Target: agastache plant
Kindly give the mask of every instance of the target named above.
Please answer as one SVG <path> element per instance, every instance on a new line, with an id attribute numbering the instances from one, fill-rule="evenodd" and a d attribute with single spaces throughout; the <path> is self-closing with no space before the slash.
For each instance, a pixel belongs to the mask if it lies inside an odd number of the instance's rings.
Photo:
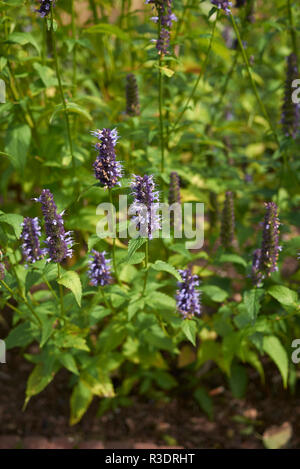
<path id="1" fill-rule="evenodd" d="M 261 250 L 260 258 L 259 263 L 259 270 L 263 279 L 268 276 L 273 272 L 278 270 L 277 265 L 278 256 L 281 249 L 279 245 L 279 230 L 280 222 L 279 222 L 277 205 L 273 202 L 265 203 L 266 213 L 264 218 L 263 227 L 263 232 Z"/>
<path id="2" fill-rule="evenodd" d="M 41 203 L 45 224 L 46 238 L 45 242 L 47 246 L 46 251 L 51 261 L 59 263 L 68 257 L 72 257 L 73 252 L 72 249 L 73 242 L 70 231 L 65 232 L 64 224 L 62 216 L 64 212 L 60 214 L 57 213 L 57 208 L 52 194 L 49 189 L 44 189 L 39 198 L 35 199 L 37 201 Z"/>
<path id="3" fill-rule="evenodd" d="M 130 213 L 136 213 L 137 215 L 133 217 L 133 220 L 142 237 L 152 239 L 154 232 L 160 229 L 160 217 L 157 212 L 159 207 L 159 193 L 156 189 L 152 175 L 145 175 L 142 177 L 137 175 L 133 175 L 133 180 L 131 184 L 132 194 L 134 196 L 134 200 L 130 208 Z"/>
<path id="4" fill-rule="evenodd" d="M 112 280 L 111 273 L 110 259 L 105 259 L 106 251 L 101 252 L 95 251 L 97 250 L 92 250 L 91 258 L 89 262 L 89 266 L 88 275 L 90 279 L 93 286 L 104 286 L 109 284 Z"/>
<path id="5" fill-rule="evenodd" d="M 35 10 L 40 14 L 41 19 L 47 16 L 51 11 L 51 3 L 54 8 L 55 4 L 55 0 L 40 0 L 40 4 L 41 4 L 40 8 Z"/>
<path id="6" fill-rule="evenodd" d="M 177 17 L 172 11 L 172 0 L 146 0 L 146 4 L 152 4 L 155 6 L 157 14 L 150 19 L 159 25 L 159 36 L 157 40 L 155 40 L 156 44 L 156 48 L 159 55 L 165 55 L 168 51 L 170 40 L 170 30 L 172 26 L 173 21 L 177 21 Z"/>
<path id="7" fill-rule="evenodd" d="M 256 249 L 253 254 L 252 264 L 251 273 L 251 277 L 252 281 L 255 286 L 260 286 L 262 278 L 262 275 L 260 271 L 260 263 L 261 253 L 261 249 Z"/>
<path id="8" fill-rule="evenodd" d="M 128 74 L 126 78 L 126 114 L 130 116 L 136 116 L 140 114 L 140 109 L 139 98 L 138 87 L 135 75 L 133 74 Z"/>
<path id="9" fill-rule="evenodd" d="M 120 185 L 119 179 L 122 177 L 122 166 L 120 162 L 116 161 L 115 147 L 119 137 L 116 129 L 111 130 L 106 128 L 102 130 L 91 131 L 92 135 L 98 138 L 99 142 L 96 143 L 95 148 L 98 152 L 98 155 L 93 165 L 95 177 L 103 187 L 110 189 L 117 185 Z"/>
<path id="10" fill-rule="evenodd" d="M 229 15 L 231 12 L 232 2 L 224 0 L 211 0 L 211 3 L 219 9 L 223 9 L 226 14 Z"/>
<path id="11" fill-rule="evenodd" d="M 282 110 L 281 120 L 283 132 L 287 136 L 295 137 L 299 129 L 300 115 L 300 106 L 292 101 L 292 94 L 293 90 L 292 85 L 293 81 L 299 77 L 296 55 L 292 53 L 288 56 L 287 63 L 287 69 L 285 86 L 284 99 Z"/>
<path id="12" fill-rule="evenodd" d="M 183 280 L 177 283 L 178 288 L 176 297 L 177 309 L 183 316 L 185 318 L 191 318 L 195 315 L 200 315 L 201 311 L 200 302 L 200 291 L 195 288 L 199 285 L 199 279 L 197 275 L 193 275 L 190 269 L 186 269 L 184 270 L 178 270 Z"/>
<path id="13" fill-rule="evenodd" d="M 233 192 L 227 191 L 225 197 L 224 205 L 221 218 L 221 242 L 222 246 L 226 249 L 230 248 L 233 244 L 234 238 L 235 218 L 234 213 L 234 207 Z"/>
<path id="14" fill-rule="evenodd" d="M 45 250 L 40 247 L 41 228 L 37 217 L 35 218 L 25 217 L 22 226 L 22 231 L 21 235 L 22 245 L 22 251 L 25 258 L 26 262 L 30 263 L 34 263 L 42 258 L 45 252 Z"/>

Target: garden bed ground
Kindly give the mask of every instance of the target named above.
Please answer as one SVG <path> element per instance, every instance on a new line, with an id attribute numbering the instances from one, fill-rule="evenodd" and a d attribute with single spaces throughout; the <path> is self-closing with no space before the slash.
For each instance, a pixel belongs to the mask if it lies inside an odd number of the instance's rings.
<path id="1" fill-rule="evenodd" d="M 282 384 L 276 370 L 271 363 L 266 363 L 267 379 L 265 388 L 261 386 L 255 372 L 251 372 L 247 399 L 234 399 L 230 392 L 226 390 L 226 384 L 218 373 L 211 383 L 210 392 L 213 396 L 215 408 L 215 419 L 211 422 L 188 396 L 179 398 L 168 404 L 136 399 L 131 407 L 117 409 L 117 411 L 108 413 L 101 418 L 95 417 L 99 401 L 95 400 L 87 413 L 79 424 L 73 427 L 68 426 L 69 408 L 69 391 L 68 386 L 69 374 L 61 371 L 44 392 L 31 400 L 26 411 L 22 412 L 26 380 L 32 366 L 14 352 L 10 351 L 7 358 L 8 363 L 0 368 L 0 448 L 16 447 L 21 448 L 151 448 L 170 446 L 188 448 L 263 448 L 262 434 L 273 425 L 279 426 L 286 422 L 291 424 L 293 431 L 288 448 L 300 448 L 300 391 L 294 397 L 282 391 Z"/>

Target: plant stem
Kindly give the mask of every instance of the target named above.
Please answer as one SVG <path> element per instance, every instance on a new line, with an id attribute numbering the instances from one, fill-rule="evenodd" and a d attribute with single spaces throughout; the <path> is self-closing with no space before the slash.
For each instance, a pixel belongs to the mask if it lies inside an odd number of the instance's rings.
<path id="1" fill-rule="evenodd" d="M 113 265 L 115 276 L 118 283 L 119 285 L 120 283 L 120 282 L 117 269 L 115 251 L 116 237 L 116 233 L 114 233 L 113 241 L 113 249 L 112 251 Z M 108 189 L 109 191 L 109 199 L 111 204 L 113 205 L 112 189 Z"/>
<path id="2" fill-rule="evenodd" d="M 270 129 L 274 135 L 278 146 L 280 145 L 278 137 L 276 132 L 271 121 L 267 111 L 260 97 L 257 89 L 256 84 L 253 78 L 251 69 L 247 55 L 241 39 L 240 33 L 235 20 L 231 12 L 230 17 L 234 28 L 239 45 L 244 61 L 247 70 L 251 85 L 262 113 L 267 121 L 269 125 Z"/>
<path id="3" fill-rule="evenodd" d="M 293 47 L 293 51 L 297 59 L 298 59 L 298 53 L 297 40 L 295 27 L 294 23 L 293 14 L 291 3 L 291 0 L 287 0 L 288 11 L 290 27 L 291 38 Z"/>
<path id="4" fill-rule="evenodd" d="M 212 45 L 215 33 L 217 23 L 219 15 L 219 10 L 218 12 L 217 10 L 215 22 L 214 20 L 212 31 L 208 48 L 207 52 L 203 66 L 200 71 L 198 77 L 190 94 L 183 109 L 179 115 L 173 126 L 170 131 L 171 133 L 175 131 L 178 126 L 178 125 L 186 111 L 189 106 L 190 103 L 193 98 L 198 86 L 201 79 L 205 74 Z"/>
<path id="5" fill-rule="evenodd" d="M 58 80 L 59 88 L 61 99 L 63 105 L 66 123 L 68 137 L 69 147 L 71 155 L 72 160 L 73 176 L 75 176 L 75 162 L 74 158 L 72 141 L 71 134 L 69 117 L 66 102 L 64 95 L 59 68 L 56 41 L 56 36 L 54 31 L 53 20 L 53 4 L 51 1 L 51 32 L 53 48 L 55 64 L 57 80 Z"/>
<path id="6" fill-rule="evenodd" d="M 73 48 L 73 74 L 72 78 L 73 86 L 73 97 L 75 97 L 77 88 L 77 66 L 76 62 L 77 50 L 77 46 L 76 42 L 75 42 Z M 72 32 L 72 36 L 74 41 L 76 41 L 77 40 L 76 23 L 75 7 L 74 0 L 72 0 L 71 10 L 72 16 L 71 15 L 72 21 L 71 19 Z"/>
<path id="7" fill-rule="evenodd" d="M 63 294 L 63 287 L 60 283 L 59 285 L 60 299 L 61 312 L 61 316 L 63 316 L 64 312 Z M 58 280 L 60 280 L 61 276 L 61 268 L 59 263 L 57 263 L 58 276 Z"/>
<path id="8" fill-rule="evenodd" d="M 148 238 L 145 244 L 145 268 L 146 270 L 144 279 L 144 283 L 143 288 L 142 295 L 143 297 L 146 289 L 146 288 L 148 276 L 148 269 L 149 251 L 149 240 Z"/>
<path id="9" fill-rule="evenodd" d="M 160 138 L 161 160 L 161 171 L 163 174 L 164 170 L 164 133 L 163 110 L 163 81 L 162 68 L 161 70 L 163 60 L 161 52 L 158 56 L 158 95 L 159 117 Z M 161 18 L 159 18 L 158 23 L 158 38 L 160 38 L 161 30 Z"/>
<path id="10" fill-rule="evenodd" d="M 31 312 L 41 327 L 42 324 L 40 319 L 30 304 L 25 297 L 24 297 L 19 293 L 18 292 L 18 296 L 20 296 L 21 300 L 24 302 Z M 4 280 L 0 280 L 1 284 L 7 289 L 14 299 L 15 295 L 15 294 L 12 289 L 8 286 Z"/>
<path id="11" fill-rule="evenodd" d="M 100 291 L 103 298 L 103 300 L 107 309 L 112 309 L 112 307 L 109 303 L 107 299 L 103 290 L 103 287 L 100 287 Z"/>

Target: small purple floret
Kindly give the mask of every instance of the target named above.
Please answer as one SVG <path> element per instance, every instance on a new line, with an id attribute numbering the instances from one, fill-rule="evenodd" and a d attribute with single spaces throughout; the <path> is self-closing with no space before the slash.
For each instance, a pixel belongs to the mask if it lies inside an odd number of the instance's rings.
<path id="1" fill-rule="evenodd" d="M 178 270 L 182 278 L 182 282 L 178 282 L 178 288 L 176 297 L 177 309 L 183 316 L 185 318 L 191 318 L 195 315 L 200 315 L 201 311 L 200 300 L 200 291 L 195 288 L 199 285 L 199 279 L 197 275 L 192 275 L 190 268 L 185 270 Z"/>
<path id="2" fill-rule="evenodd" d="M 22 245 L 22 251 L 25 258 L 26 262 L 33 263 L 42 258 L 45 253 L 45 250 L 41 249 L 40 244 L 41 230 L 37 216 L 36 218 L 25 217 L 22 226 L 22 231 L 21 235 Z"/>
<path id="3" fill-rule="evenodd" d="M 111 130 L 104 128 L 103 130 L 91 131 L 92 135 L 98 138 L 99 142 L 95 145 L 95 149 L 98 151 L 98 155 L 93 165 L 96 179 L 106 188 L 112 188 L 117 185 L 120 185 L 119 179 L 122 177 L 122 166 L 120 162 L 116 161 L 115 147 L 119 137 L 116 129 Z"/>
<path id="4" fill-rule="evenodd" d="M 97 250 L 92 250 L 91 259 L 89 262 L 89 266 L 88 275 L 90 279 L 93 286 L 104 286 L 110 283 L 112 279 L 110 272 L 111 272 L 110 259 L 105 259 L 105 251 L 101 252 L 95 251 Z"/>

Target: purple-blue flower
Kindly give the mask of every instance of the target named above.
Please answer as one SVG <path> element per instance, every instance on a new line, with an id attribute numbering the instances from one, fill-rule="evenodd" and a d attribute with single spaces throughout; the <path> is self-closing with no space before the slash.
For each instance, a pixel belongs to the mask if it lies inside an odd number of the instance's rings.
<path id="1" fill-rule="evenodd" d="M 294 138 L 299 130 L 300 120 L 300 105 L 292 101 L 293 86 L 293 82 L 299 77 L 297 61 L 297 57 L 293 53 L 288 56 L 287 63 L 287 69 L 285 86 L 284 99 L 282 107 L 281 122 L 283 131 L 286 136 L 290 136 Z"/>
<path id="2" fill-rule="evenodd" d="M 131 214 L 136 214 L 132 219 L 140 233 L 141 237 L 145 237 L 152 239 L 154 232 L 160 229 L 160 217 L 158 213 L 159 205 L 159 193 L 156 189 L 152 175 L 145 175 L 142 177 L 137 175 L 133 175 L 133 180 L 131 184 L 132 194 L 134 196 L 134 200 L 130 207 L 129 212 Z"/>
<path id="3" fill-rule="evenodd" d="M 170 177 L 169 195 L 168 197 L 169 205 L 171 205 L 175 203 L 181 203 L 180 185 L 180 181 L 179 176 L 177 172 L 171 172 Z"/>
<path id="4" fill-rule="evenodd" d="M 256 249 L 253 254 L 252 264 L 251 275 L 252 281 L 254 285 L 259 286 L 261 283 L 262 278 L 262 274 L 260 271 L 260 263 L 261 253 L 261 249 Z"/>
<path id="5" fill-rule="evenodd" d="M 176 297 L 177 309 L 183 316 L 185 318 L 191 318 L 195 315 L 200 315 L 201 311 L 200 300 L 200 291 L 195 288 L 199 285 L 199 279 L 197 275 L 192 275 L 191 269 L 187 269 L 183 270 L 178 270 L 183 280 L 177 284 L 178 288 Z"/>
<path id="6" fill-rule="evenodd" d="M 22 225 L 22 231 L 21 235 L 22 245 L 22 251 L 26 261 L 30 263 L 33 263 L 42 258 L 46 250 L 41 249 L 40 244 L 41 230 L 37 216 L 36 218 L 25 217 Z"/>
<path id="7" fill-rule="evenodd" d="M 222 246 L 226 249 L 230 248 L 233 244 L 234 238 L 235 220 L 234 209 L 234 204 L 233 193 L 230 191 L 226 192 L 224 205 L 221 218 L 221 240 Z"/>
<path id="8" fill-rule="evenodd" d="M 259 263 L 259 271 L 261 272 L 262 278 L 269 275 L 273 272 L 278 270 L 277 265 L 278 256 L 281 249 L 279 245 L 279 230 L 280 222 L 279 222 L 277 205 L 273 201 L 265 204 L 266 209 L 266 213 L 264 218 L 263 227 L 263 231 L 261 251 Z"/>
<path id="9" fill-rule="evenodd" d="M 89 266 L 88 275 L 90 279 L 93 286 L 104 286 L 110 283 L 112 279 L 111 272 L 110 259 L 105 259 L 105 251 L 101 252 L 95 251 L 97 250 L 92 250 L 91 259 L 89 262 Z"/>
<path id="10" fill-rule="evenodd" d="M 221 0 L 211 0 L 211 3 L 217 7 L 219 9 L 223 9 L 226 14 L 229 15 L 231 12 L 230 8 L 232 7 L 232 3 L 231 1 Z"/>
<path id="11" fill-rule="evenodd" d="M 45 224 L 46 240 L 45 242 L 47 246 L 46 250 L 51 261 L 59 263 L 68 257 L 72 257 L 73 252 L 72 249 L 73 242 L 70 231 L 65 232 L 64 224 L 62 216 L 64 212 L 60 214 L 57 213 L 57 208 L 52 194 L 49 189 L 44 189 L 41 194 L 40 197 L 35 200 L 41 203 Z"/>
<path id="12" fill-rule="evenodd" d="M 157 14 L 150 19 L 156 23 L 159 23 L 159 28 L 160 32 L 157 40 L 155 40 L 156 44 L 156 48 L 159 54 L 162 55 L 166 54 L 168 50 L 170 41 L 170 30 L 172 26 L 173 21 L 177 21 L 177 17 L 172 11 L 172 0 L 146 0 L 146 4 L 152 4 L 155 6 Z"/>
<path id="13" fill-rule="evenodd" d="M 134 74 L 131 73 L 127 75 L 126 80 L 126 114 L 130 116 L 136 116 L 140 114 L 140 110 L 139 97 L 138 87 L 136 78 Z"/>
<path id="14" fill-rule="evenodd" d="M 98 153 L 97 157 L 93 165 L 96 179 L 106 188 L 111 188 L 120 184 L 119 180 L 122 176 L 122 166 L 120 162 L 116 161 L 115 147 L 119 137 L 116 129 L 111 130 L 106 128 L 90 132 L 100 141 L 94 146 Z"/>
<path id="15" fill-rule="evenodd" d="M 51 2 L 54 8 L 55 4 L 55 0 L 39 0 L 41 5 L 39 9 L 36 9 L 36 10 L 40 15 L 42 18 L 46 16 L 50 13 L 51 9 Z"/>

